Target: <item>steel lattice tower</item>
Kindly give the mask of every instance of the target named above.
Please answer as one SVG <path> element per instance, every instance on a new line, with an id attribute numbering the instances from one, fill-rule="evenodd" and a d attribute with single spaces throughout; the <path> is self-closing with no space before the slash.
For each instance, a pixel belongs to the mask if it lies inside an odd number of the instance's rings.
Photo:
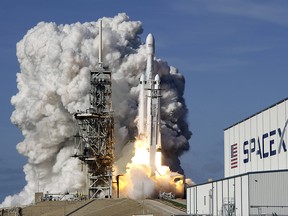
<path id="1" fill-rule="evenodd" d="M 112 198 L 112 171 L 114 159 L 114 122 L 112 106 L 112 95 L 111 72 L 108 68 L 103 66 L 102 59 L 102 22 L 100 19 L 99 38 L 99 64 L 95 71 L 91 71 L 90 78 L 90 108 L 85 111 L 80 111 L 74 114 L 74 116 L 78 123 L 79 131 L 76 137 L 77 143 L 77 152 L 75 156 L 85 163 L 87 167 L 87 183 L 88 189 L 87 193 L 89 198 Z"/>

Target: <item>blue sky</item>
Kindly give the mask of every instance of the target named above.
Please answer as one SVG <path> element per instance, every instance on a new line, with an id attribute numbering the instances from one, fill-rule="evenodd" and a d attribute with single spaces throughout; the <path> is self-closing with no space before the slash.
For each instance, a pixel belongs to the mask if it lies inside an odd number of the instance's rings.
<path id="1" fill-rule="evenodd" d="M 204 183 L 208 178 L 217 179 L 223 177 L 223 129 L 287 97 L 288 63 L 288 1 L 282 0 L 244 0 L 240 1 L 216 0 L 181 0 L 175 1 L 165 0 L 143 1 L 128 0 L 124 1 L 110 0 L 77 0 L 62 1 L 50 0 L 43 1 L 31 0 L 11 0 L 0 2 L 0 59 L 1 71 L 0 88 L 1 107 L 0 124 L 1 128 L 0 145 L 0 201 L 7 195 L 19 192 L 26 183 L 22 169 L 26 159 L 17 153 L 15 147 L 22 139 L 21 131 L 9 121 L 13 108 L 10 103 L 10 98 L 17 93 L 16 77 L 19 67 L 16 56 L 16 43 L 21 40 L 28 30 L 41 21 L 65 24 L 94 21 L 104 16 L 112 17 L 123 11 L 134 21 L 141 20 L 144 31 L 141 36 L 144 41 L 148 33 L 152 32 L 156 40 L 156 57 L 165 60 L 171 65 L 179 69 L 186 79 L 185 98 L 189 110 L 188 121 L 193 135 L 190 141 L 190 151 L 181 157 L 182 166 L 187 176 L 193 179 L 196 183 Z"/>

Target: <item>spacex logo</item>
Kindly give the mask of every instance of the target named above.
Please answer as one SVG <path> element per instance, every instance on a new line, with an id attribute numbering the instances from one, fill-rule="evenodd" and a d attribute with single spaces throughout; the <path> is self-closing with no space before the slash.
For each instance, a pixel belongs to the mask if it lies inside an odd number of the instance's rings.
<path id="1" fill-rule="evenodd" d="M 236 143 L 232 145 L 231 146 L 231 169 L 237 168 L 238 166 L 238 152 L 237 143 Z"/>

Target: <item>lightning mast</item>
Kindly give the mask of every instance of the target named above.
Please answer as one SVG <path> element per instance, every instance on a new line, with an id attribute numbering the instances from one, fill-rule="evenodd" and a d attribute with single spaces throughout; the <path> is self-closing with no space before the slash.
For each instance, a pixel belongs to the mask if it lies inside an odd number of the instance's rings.
<path id="1" fill-rule="evenodd" d="M 73 115 L 77 121 L 78 127 L 78 133 L 76 136 L 76 152 L 75 157 L 79 158 L 86 165 L 87 175 L 87 194 L 89 198 L 112 198 L 112 170 L 114 159 L 114 122 L 112 106 L 112 96 L 111 73 L 108 67 L 104 67 L 102 59 L 102 20 L 99 21 L 99 62 L 95 71 L 91 71 L 90 76 L 90 107 L 85 111 L 79 111 Z"/>

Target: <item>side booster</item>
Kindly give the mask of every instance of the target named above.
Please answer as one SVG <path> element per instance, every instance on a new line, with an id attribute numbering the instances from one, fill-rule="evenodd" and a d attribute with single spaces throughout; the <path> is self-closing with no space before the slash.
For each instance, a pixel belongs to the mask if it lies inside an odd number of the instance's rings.
<path id="1" fill-rule="evenodd" d="M 161 152 L 161 144 L 160 121 L 160 99 L 161 95 L 160 90 L 160 78 L 158 74 L 154 77 L 154 68 L 153 68 L 155 48 L 155 43 L 153 35 L 149 33 L 146 39 L 147 65 L 145 73 L 142 74 L 140 80 L 139 110 L 139 116 L 138 131 L 140 138 L 145 140 L 147 144 L 147 148 L 149 152 L 150 158 L 150 166 L 152 170 L 156 171 L 156 152 Z"/>

